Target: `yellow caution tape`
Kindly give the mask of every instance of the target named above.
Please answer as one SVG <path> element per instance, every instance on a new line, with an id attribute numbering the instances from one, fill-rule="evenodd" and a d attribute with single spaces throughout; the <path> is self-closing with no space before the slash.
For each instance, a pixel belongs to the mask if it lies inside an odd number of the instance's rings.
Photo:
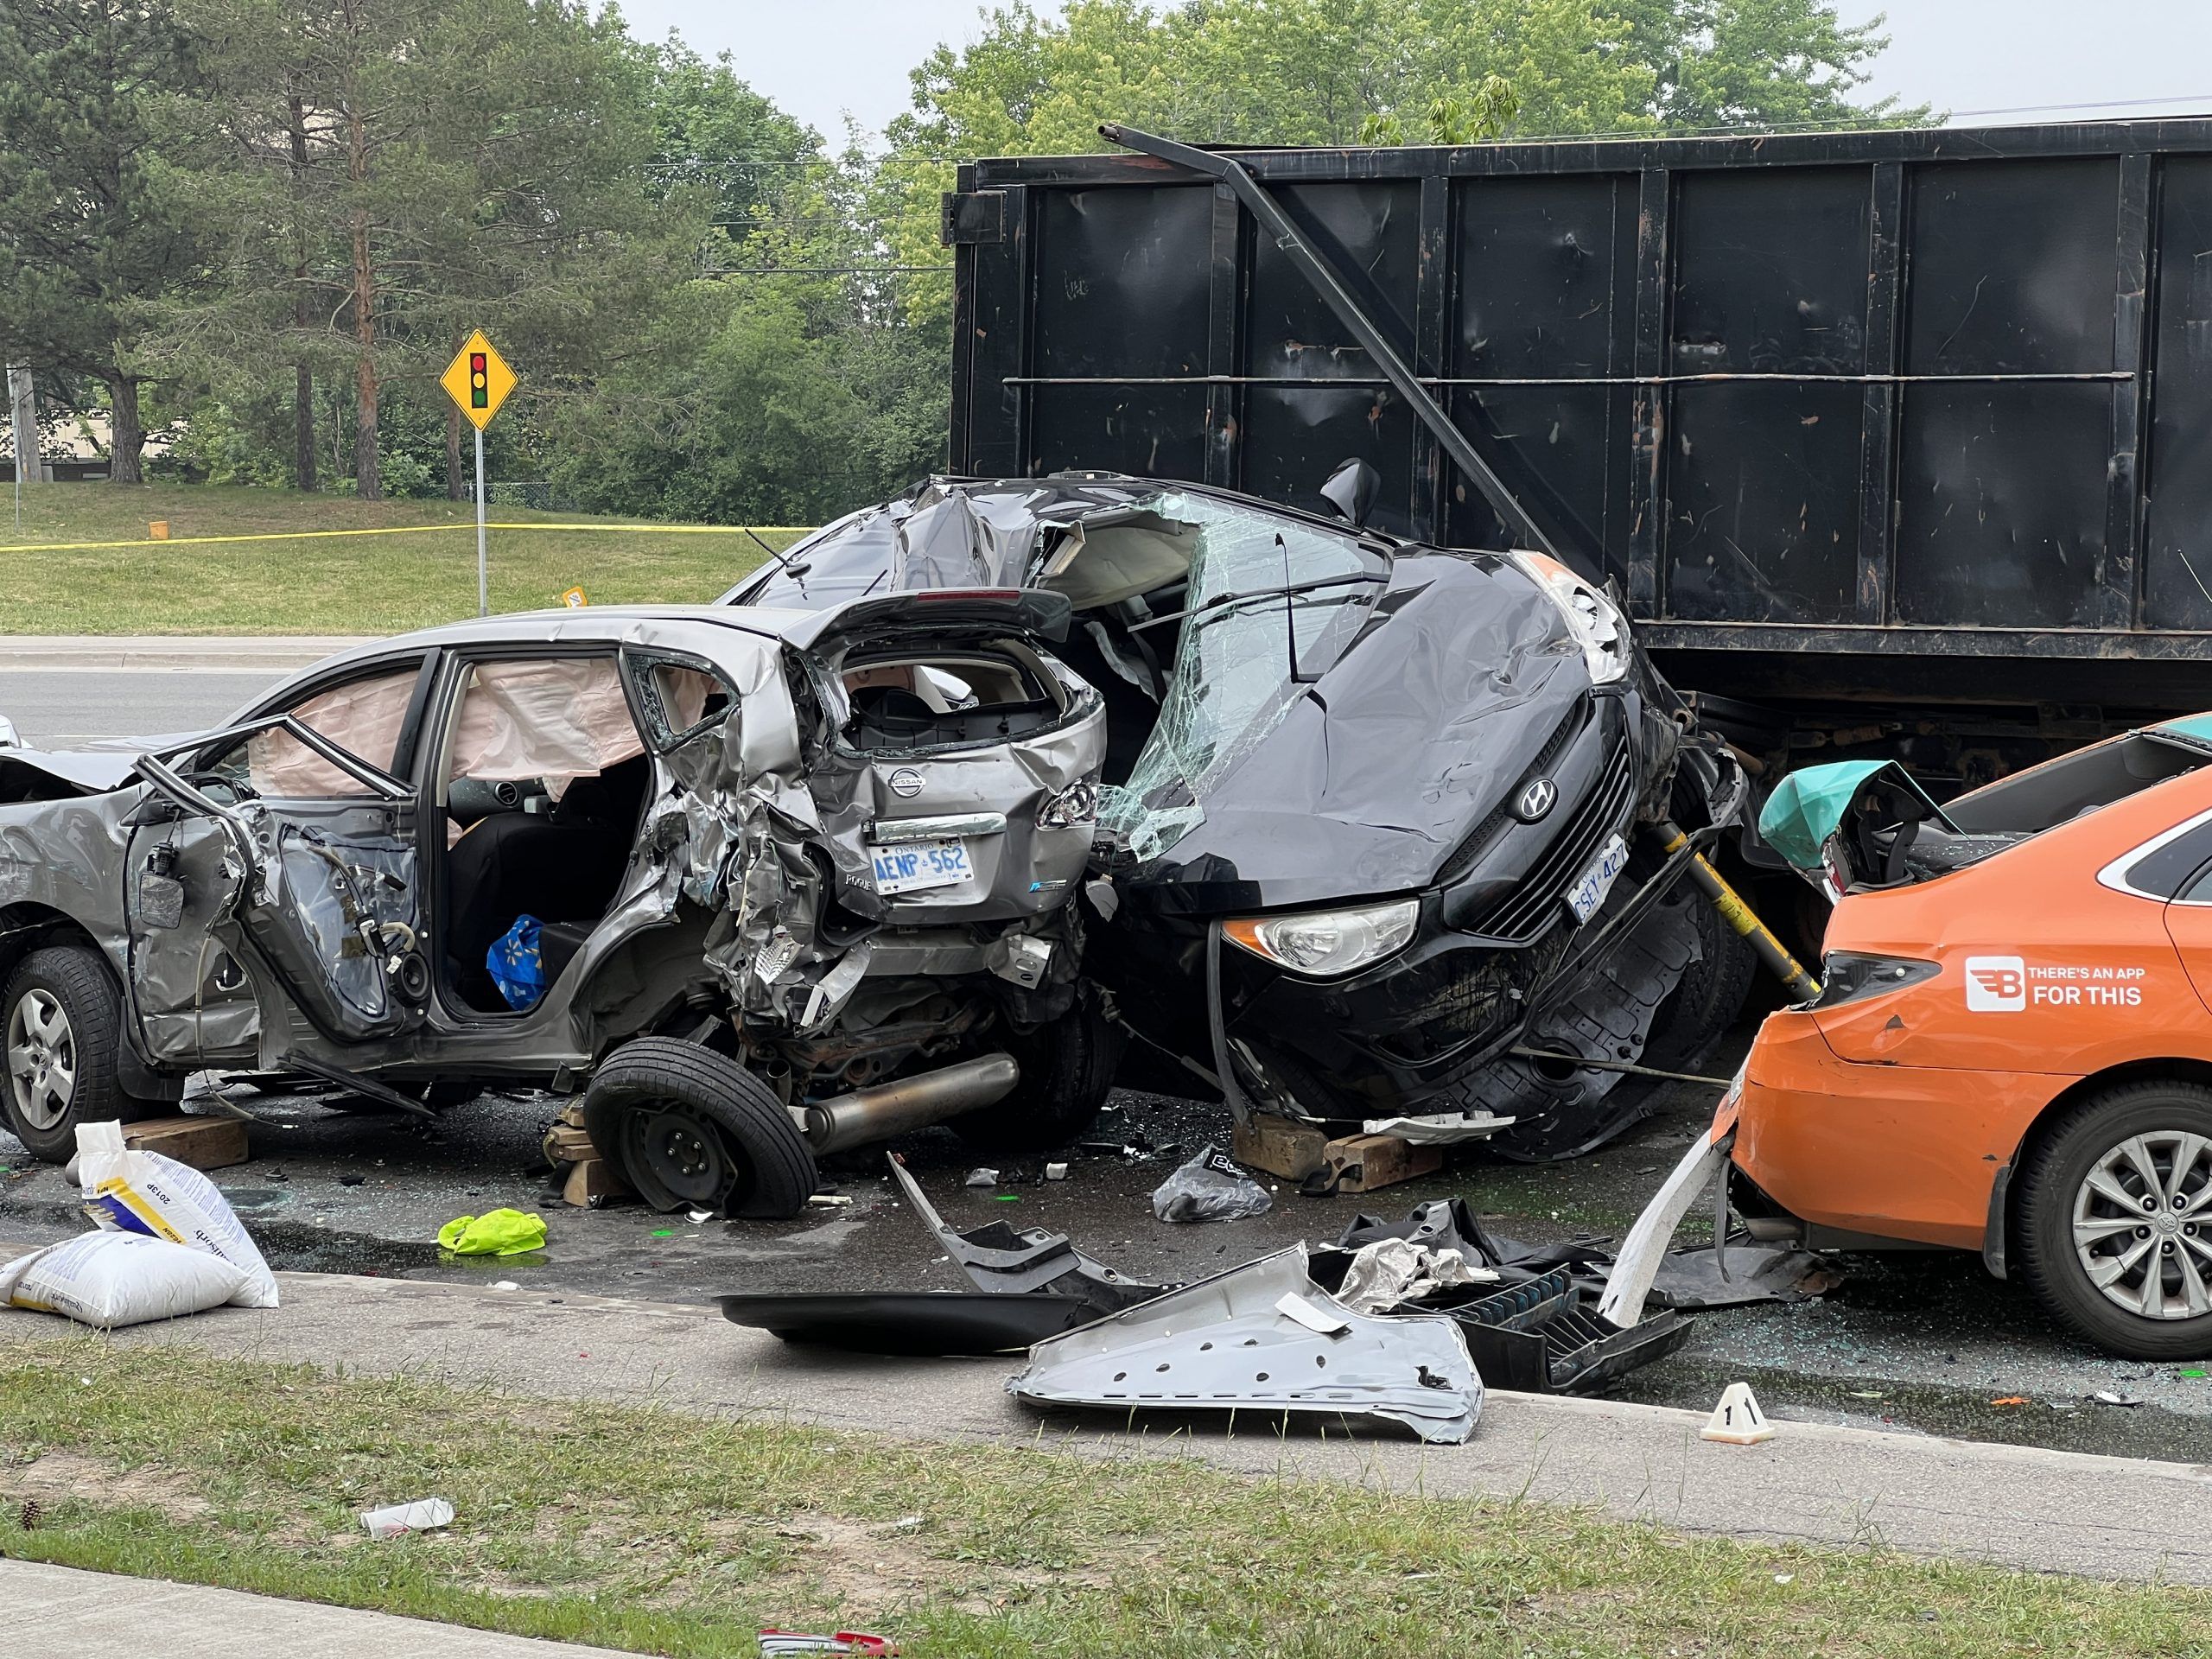
<path id="1" fill-rule="evenodd" d="M 285 531 L 18 545 L 0 542 L 0 554 L 69 550 L 91 550 L 153 546 L 169 547 L 194 544 L 474 531 L 477 527 L 472 519 L 452 524 L 296 531 Z M 487 531 L 588 531 L 664 535 L 712 534 L 800 535 L 810 532 L 812 526 L 732 526 L 639 524 L 555 524 L 494 521 L 484 526 Z"/>

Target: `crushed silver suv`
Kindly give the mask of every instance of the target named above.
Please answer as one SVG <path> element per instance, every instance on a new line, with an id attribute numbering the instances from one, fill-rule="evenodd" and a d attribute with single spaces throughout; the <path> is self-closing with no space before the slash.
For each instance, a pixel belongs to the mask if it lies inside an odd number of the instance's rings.
<path id="1" fill-rule="evenodd" d="M 1106 731 L 1100 696 L 1047 649 L 1067 628 L 1067 600 L 1036 591 L 943 590 L 864 598 L 818 612 L 709 608 L 594 609 L 499 617 L 417 632 L 352 651 L 292 677 L 217 731 L 56 755 L 0 748 L 0 1014 L 6 1029 L 6 1125 L 42 1159 L 67 1158 L 77 1122 L 142 1114 L 201 1069 L 317 1080 L 392 1110 L 428 1111 L 493 1083 L 581 1089 L 593 1141 L 648 1203 L 757 1217 L 793 1214 L 815 1189 L 815 1155 L 946 1119 L 982 1143 L 1038 1147 L 1079 1134 L 1103 1102 L 1116 1055 L 1116 1036 L 1080 980 L 1074 891 L 1091 845 Z"/>

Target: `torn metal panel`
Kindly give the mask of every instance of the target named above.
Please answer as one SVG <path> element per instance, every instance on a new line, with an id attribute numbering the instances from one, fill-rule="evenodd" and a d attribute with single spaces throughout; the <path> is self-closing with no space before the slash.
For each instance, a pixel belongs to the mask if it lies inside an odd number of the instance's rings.
<path id="1" fill-rule="evenodd" d="M 998 1295 L 1051 1294 L 1079 1297 L 1096 1313 L 1107 1313 L 1155 1298 L 1164 1287 L 1130 1280 L 1075 1249 L 1066 1236 L 1039 1229 L 1015 1230 L 1001 1220 L 963 1234 L 952 1229 L 932 1205 L 915 1179 L 897 1157 L 887 1155 L 892 1171 L 918 1219 L 936 1235 L 947 1252 L 980 1291 Z"/>
<path id="2" fill-rule="evenodd" d="M 1279 1412 L 1370 1418 L 1402 1424 L 1426 1441 L 1457 1443 L 1470 1436 L 1481 1408 L 1483 1387 L 1458 1325 L 1447 1319 L 1379 1319 L 1352 1313 L 1312 1281 L 1303 1245 L 1236 1268 L 1034 1346 L 1028 1368 L 1007 1382 L 1008 1391 L 1028 1404 L 1198 1412 Z"/>

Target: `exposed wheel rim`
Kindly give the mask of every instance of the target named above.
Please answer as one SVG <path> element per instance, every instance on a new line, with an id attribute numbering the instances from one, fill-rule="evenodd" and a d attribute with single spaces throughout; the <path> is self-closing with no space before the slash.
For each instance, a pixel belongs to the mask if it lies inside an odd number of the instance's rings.
<path id="1" fill-rule="evenodd" d="M 45 988 L 34 986 L 19 997 L 10 1013 L 6 1037 L 9 1081 L 13 1103 L 22 1122 L 41 1132 L 55 1128 L 67 1116 L 74 1096 L 79 1066 L 73 1028 L 59 999 Z"/>
<path id="2" fill-rule="evenodd" d="M 2130 1136 L 2107 1149 L 2093 1165 L 2074 1196 L 2070 1220 L 2076 1257 L 2086 1275 L 2107 1300 L 2134 1316 L 2170 1321 L 2212 1314 L 2212 1137 L 2179 1129 L 2160 1129 Z"/>
<path id="3" fill-rule="evenodd" d="M 718 1126 L 681 1104 L 671 1104 L 659 1110 L 640 1113 L 632 1133 L 632 1159 L 641 1162 L 649 1179 L 680 1202 L 696 1207 L 720 1207 L 734 1186 L 741 1164 Z"/>

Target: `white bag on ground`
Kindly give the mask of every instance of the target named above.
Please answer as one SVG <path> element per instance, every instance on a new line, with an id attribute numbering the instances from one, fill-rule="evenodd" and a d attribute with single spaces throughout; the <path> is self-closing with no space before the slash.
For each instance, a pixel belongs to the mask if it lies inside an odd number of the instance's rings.
<path id="1" fill-rule="evenodd" d="M 200 1172 L 157 1153 L 125 1148 L 119 1123 L 99 1121 L 78 1125 L 76 1170 L 87 1213 L 101 1228 L 167 1240 L 211 1255 L 241 1269 L 245 1281 L 229 1300 L 241 1306 L 278 1306 L 278 1287 L 259 1250 L 219 1191 Z"/>
<path id="2" fill-rule="evenodd" d="M 242 1299 L 247 1288 L 247 1273 L 234 1263 L 177 1243 L 134 1232 L 92 1232 L 36 1250 L 0 1268 L 0 1298 L 15 1306 L 60 1314 L 102 1330 L 197 1313 Z"/>

